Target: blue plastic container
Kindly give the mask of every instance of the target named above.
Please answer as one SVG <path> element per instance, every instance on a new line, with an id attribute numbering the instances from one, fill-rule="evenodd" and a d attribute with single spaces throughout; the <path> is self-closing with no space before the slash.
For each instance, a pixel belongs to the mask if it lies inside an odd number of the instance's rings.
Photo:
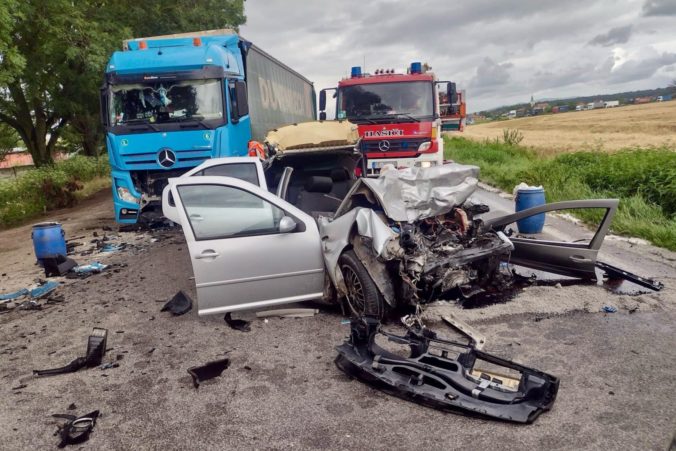
<path id="1" fill-rule="evenodd" d="M 65 256 L 67 253 L 66 247 L 65 234 L 60 224 L 55 222 L 47 222 L 33 225 L 32 232 L 32 238 L 35 254 L 39 263 L 45 257 L 60 254 Z"/>
<path id="2" fill-rule="evenodd" d="M 533 188 L 531 189 L 522 189 L 517 191 L 515 202 L 515 211 L 518 212 L 527 209 L 545 204 L 545 196 L 544 189 L 540 188 Z M 545 221 L 545 214 L 542 213 L 517 221 L 517 226 L 520 233 L 531 234 L 541 233 L 543 229 Z"/>

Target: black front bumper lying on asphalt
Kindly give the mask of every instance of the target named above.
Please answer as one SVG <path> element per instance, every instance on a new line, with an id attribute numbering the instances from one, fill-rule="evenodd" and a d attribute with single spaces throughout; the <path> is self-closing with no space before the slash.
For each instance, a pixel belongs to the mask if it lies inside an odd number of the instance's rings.
<path id="1" fill-rule="evenodd" d="M 382 331 L 378 320 L 370 318 L 359 318 L 352 321 L 350 338 L 337 348 L 338 355 L 335 361 L 337 367 L 346 373 L 383 391 L 402 398 L 445 411 L 492 418 L 521 423 L 531 423 L 543 412 L 550 409 L 555 400 L 559 384 L 559 378 L 479 351 L 465 344 L 438 339 L 435 333 L 426 328 L 409 329 L 405 336 L 398 336 Z M 375 343 L 375 338 L 379 333 L 392 342 L 410 347 L 410 356 L 406 358 L 386 351 Z M 475 364 L 483 364 L 499 370 L 481 370 Z M 454 352 L 458 354 L 453 359 L 448 355 Z M 509 376 L 504 373 L 520 374 L 518 376 Z"/>

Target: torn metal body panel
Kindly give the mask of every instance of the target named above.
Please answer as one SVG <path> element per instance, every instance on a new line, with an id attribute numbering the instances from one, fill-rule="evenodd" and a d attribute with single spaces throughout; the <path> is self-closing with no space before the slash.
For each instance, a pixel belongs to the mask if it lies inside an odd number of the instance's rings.
<path id="1" fill-rule="evenodd" d="M 352 319 L 350 339 L 337 348 L 338 354 L 334 364 L 345 373 L 390 394 L 441 410 L 520 423 L 531 423 L 543 412 L 551 409 L 558 391 L 559 379 L 551 375 L 486 353 L 464 344 L 438 339 L 435 333 L 425 328 L 410 328 L 406 336 L 398 336 L 381 331 L 377 320 L 370 318 Z M 375 343 L 377 334 L 394 343 L 410 347 L 410 354 L 404 357 L 385 350 Z M 482 365 L 492 369 L 481 369 Z"/>

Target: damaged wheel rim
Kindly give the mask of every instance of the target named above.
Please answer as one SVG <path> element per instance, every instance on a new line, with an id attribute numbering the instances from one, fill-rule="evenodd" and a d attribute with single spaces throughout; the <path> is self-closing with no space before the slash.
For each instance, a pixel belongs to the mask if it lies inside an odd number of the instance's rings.
<path id="1" fill-rule="evenodd" d="M 350 267 L 346 265 L 342 265 L 342 271 L 348 293 L 347 294 L 347 301 L 353 313 L 360 315 L 365 312 L 365 297 L 363 287 L 356 272 Z"/>

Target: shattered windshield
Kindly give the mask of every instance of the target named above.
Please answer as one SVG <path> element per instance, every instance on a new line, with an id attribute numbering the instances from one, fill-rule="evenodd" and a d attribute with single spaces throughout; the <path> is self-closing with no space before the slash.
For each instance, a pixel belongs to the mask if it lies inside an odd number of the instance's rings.
<path id="1" fill-rule="evenodd" d="M 343 87 L 338 92 L 338 115 L 345 117 L 352 122 L 379 122 L 395 120 L 404 123 L 407 119 L 412 122 L 418 121 L 422 118 L 428 118 L 433 116 L 433 86 L 431 82 L 421 81 L 417 82 L 377 83 Z"/>
<path id="2" fill-rule="evenodd" d="M 111 86 L 112 92 L 111 113 L 111 122 L 112 126 L 138 123 L 157 123 L 179 121 L 190 119 L 199 120 L 219 119 L 223 117 L 222 81 L 217 79 L 202 80 L 166 81 L 159 82 L 115 85 Z"/>

